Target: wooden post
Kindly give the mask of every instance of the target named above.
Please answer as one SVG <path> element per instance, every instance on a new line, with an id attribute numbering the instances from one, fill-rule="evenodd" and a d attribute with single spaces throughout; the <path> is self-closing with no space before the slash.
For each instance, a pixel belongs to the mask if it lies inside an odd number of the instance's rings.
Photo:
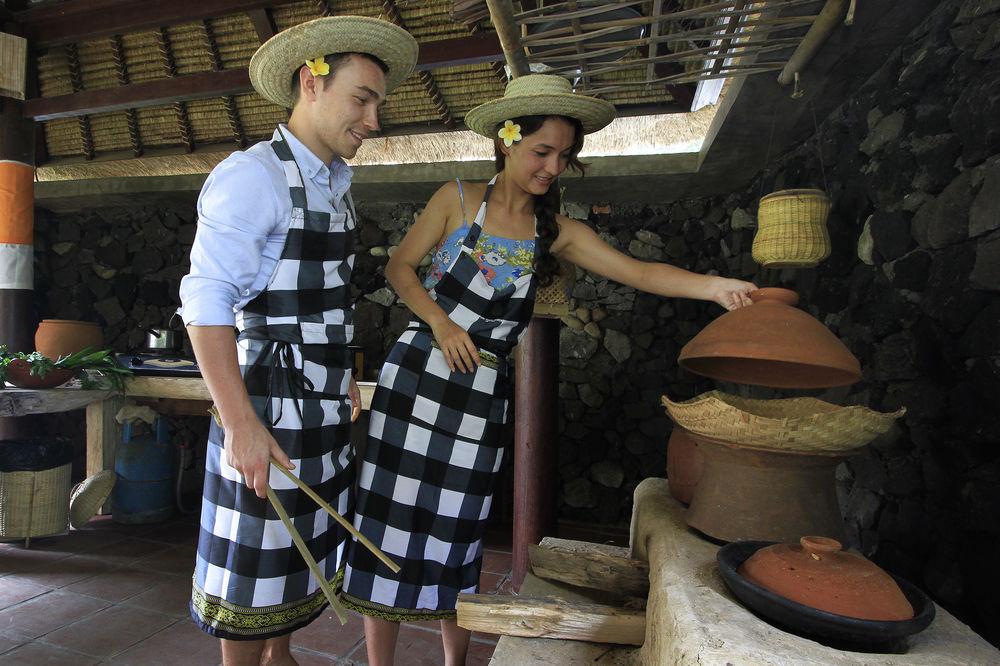
<path id="1" fill-rule="evenodd" d="M 554 528 L 557 507 L 558 411 L 559 320 L 535 317 L 531 321 L 517 351 L 515 367 L 514 517 L 512 586 L 519 589 L 529 565 L 528 546 L 537 543 Z"/>
<path id="2" fill-rule="evenodd" d="M 32 351 L 34 347 L 33 337 L 36 324 L 33 308 L 33 242 L 34 122 L 23 119 L 23 103 L 12 98 L 0 96 L 0 344 L 6 344 L 10 351 Z M 0 418 L 0 440 L 28 435 L 30 428 L 25 420 L 32 417 Z M 25 67 L 25 62 L 4 64 L 11 67 Z"/>

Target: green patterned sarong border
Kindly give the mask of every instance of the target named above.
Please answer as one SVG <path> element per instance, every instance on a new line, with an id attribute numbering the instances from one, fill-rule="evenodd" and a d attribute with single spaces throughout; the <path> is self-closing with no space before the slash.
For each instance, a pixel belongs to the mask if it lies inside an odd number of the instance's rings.
<path id="1" fill-rule="evenodd" d="M 431 610 L 396 608 L 357 598 L 341 591 L 339 597 L 342 604 L 346 607 L 360 614 L 394 622 L 401 622 L 456 619 L 457 615 L 456 610 Z"/>
<path id="2" fill-rule="evenodd" d="M 244 607 L 233 604 L 215 596 L 205 593 L 197 584 L 193 582 L 191 604 L 201 623 L 207 627 L 234 636 L 251 638 L 265 634 L 280 635 L 292 631 L 316 614 L 328 603 L 321 589 L 302 599 L 278 605 L 263 607 Z M 329 584 L 335 588 L 340 585 L 343 575 L 342 569 Z"/>

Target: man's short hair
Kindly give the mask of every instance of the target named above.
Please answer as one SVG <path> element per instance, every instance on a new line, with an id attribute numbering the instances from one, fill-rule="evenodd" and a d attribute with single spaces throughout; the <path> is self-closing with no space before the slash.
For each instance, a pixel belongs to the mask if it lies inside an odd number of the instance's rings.
<path id="1" fill-rule="evenodd" d="M 349 59 L 352 56 L 357 56 L 368 59 L 373 62 L 380 68 L 383 73 L 388 73 L 389 68 L 382 60 L 375 56 L 370 54 L 357 52 L 343 52 L 324 56 L 324 62 L 329 65 L 329 73 L 321 77 L 321 82 L 325 89 L 329 82 L 333 80 L 336 73 Z M 300 90 L 299 78 L 301 67 L 292 74 L 291 87 L 293 107 L 299 98 Z M 302 67 L 307 66 L 303 63 Z"/>

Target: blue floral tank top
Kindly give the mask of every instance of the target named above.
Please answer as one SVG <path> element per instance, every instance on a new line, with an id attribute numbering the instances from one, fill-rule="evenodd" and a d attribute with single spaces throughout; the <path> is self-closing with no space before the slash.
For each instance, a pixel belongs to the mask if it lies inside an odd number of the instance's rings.
<path id="1" fill-rule="evenodd" d="M 484 230 L 478 239 L 473 256 L 481 271 L 493 288 L 500 289 L 512 283 L 521 276 L 531 272 L 535 243 L 534 239 L 522 240 L 490 235 Z M 432 258 L 432 262 L 423 284 L 426 290 L 433 289 L 461 251 L 463 242 L 470 229 L 467 218 L 464 224 L 452 232 L 438 245 Z M 458 185 L 464 214 L 464 198 L 460 181 Z"/>

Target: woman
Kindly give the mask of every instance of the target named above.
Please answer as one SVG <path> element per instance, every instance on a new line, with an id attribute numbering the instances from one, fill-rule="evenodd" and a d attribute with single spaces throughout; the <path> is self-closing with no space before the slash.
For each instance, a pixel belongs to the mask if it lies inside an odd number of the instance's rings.
<path id="1" fill-rule="evenodd" d="M 577 159 L 585 134 L 601 129 L 615 117 L 611 103 L 571 93 L 567 80 L 549 75 L 528 75 L 509 82 L 504 96 L 469 111 L 465 122 L 475 132 L 495 139 L 498 173 L 489 184 L 447 183 L 434 195 L 389 262 L 385 276 L 416 316 L 392 349 L 382 369 L 373 402 L 368 442 L 360 479 L 355 526 L 403 566 L 396 576 L 355 542 L 350 548 L 343 592 L 343 603 L 364 614 L 369 664 L 392 664 L 399 621 L 440 619 L 447 665 L 464 663 L 470 634 L 454 622 L 457 594 L 477 591 L 481 565 L 483 532 L 504 451 L 501 438 L 510 378 L 508 356 L 530 320 L 536 286 L 550 283 L 558 271 L 558 258 L 644 291 L 660 295 L 712 300 L 729 309 L 749 304 L 750 283 L 694 273 L 664 264 L 640 262 L 608 246 L 586 225 L 559 215 L 558 176 L 568 167 L 583 168 Z M 422 286 L 415 272 L 420 260 L 437 247 L 428 281 Z M 477 212 L 469 218 L 467 204 L 481 201 Z"/>

